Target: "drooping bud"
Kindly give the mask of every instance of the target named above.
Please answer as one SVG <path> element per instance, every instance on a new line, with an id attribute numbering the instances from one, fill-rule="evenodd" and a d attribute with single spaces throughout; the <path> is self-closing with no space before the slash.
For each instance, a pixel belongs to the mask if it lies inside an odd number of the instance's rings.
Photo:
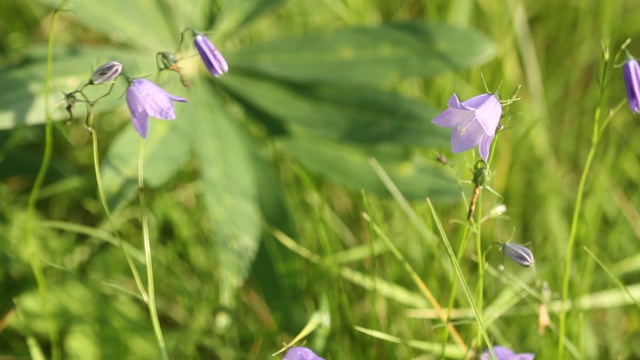
<path id="1" fill-rule="evenodd" d="M 104 64 L 94 71 L 90 84 L 100 84 L 112 81 L 116 79 L 121 73 L 122 69 L 122 64 L 116 61 L 112 61 Z"/>
<path id="2" fill-rule="evenodd" d="M 534 257 L 532 253 L 529 249 L 522 245 L 511 243 L 504 244 L 500 244 L 502 252 L 512 260 L 520 265 L 524 267 L 528 267 L 532 266 L 535 262 Z"/>

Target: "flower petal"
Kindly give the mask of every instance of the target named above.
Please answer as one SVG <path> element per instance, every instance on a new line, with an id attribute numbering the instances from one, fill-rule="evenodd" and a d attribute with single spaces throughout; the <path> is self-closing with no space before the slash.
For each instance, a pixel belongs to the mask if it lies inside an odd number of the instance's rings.
<path id="1" fill-rule="evenodd" d="M 631 59 L 623 65 L 623 73 L 628 102 L 631 109 L 633 113 L 640 113 L 640 67 L 638 63 L 635 59 Z"/>
<path id="2" fill-rule="evenodd" d="M 474 113 L 471 111 L 464 110 L 453 108 L 449 108 L 437 116 L 432 120 L 432 123 L 444 127 L 455 127 L 470 122 L 474 117 Z"/>
<path id="3" fill-rule="evenodd" d="M 144 105 L 146 112 L 150 115 L 159 119 L 167 120 L 171 120 L 175 119 L 175 110 L 172 101 L 187 102 L 186 99 L 170 94 L 154 83 L 145 79 L 137 79 L 133 81 L 132 89 L 133 87 L 134 89 Z"/>
<path id="4" fill-rule="evenodd" d="M 505 347 L 501 346 L 493 346 L 493 350 L 496 356 L 496 360 L 510 360 L 513 355 L 516 355 L 514 351 Z M 492 359 L 491 354 L 489 350 L 485 350 L 483 353 L 481 360 L 487 360 Z"/>
<path id="5" fill-rule="evenodd" d="M 202 35 L 196 35 L 194 39 L 194 43 L 205 65 L 212 75 L 216 77 L 219 77 L 228 72 L 228 65 L 226 61 L 208 38 Z"/>
<path id="6" fill-rule="evenodd" d="M 451 139 L 451 146 L 453 154 L 469 150 L 478 145 L 485 134 L 483 129 L 479 122 L 473 120 L 463 125 L 459 125 L 453 129 Z"/>
<path id="7" fill-rule="evenodd" d="M 478 120 L 483 127 L 486 134 L 490 136 L 494 136 L 502 114 L 502 107 L 498 99 L 493 95 L 489 95 L 485 102 L 477 109 L 475 113 Z"/>
<path id="8" fill-rule="evenodd" d="M 132 117 L 132 122 L 134 127 L 141 137 L 146 139 L 148 131 L 149 123 L 149 116 L 146 111 L 143 104 L 143 99 L 139 95 L 133 85 L 127 90 L 126 99 L 128 107 Z"/>
<path id="9" fill-rule="evenodd" d="M 481 139 L 479 145 L 479 152 L 482 159 L 486 162 L 488 162 L 488 160 L 490 149 L 491 144 L 494 138 L 494 136 L 489 136 L 485 134 Z"/>
<path id="10" fill-rule="evenodd" d="M 324 359 L 315 354 L 313 351 L 305 347 L 293 347 L 284 356 L 283 360 L 324 360 Z"/>

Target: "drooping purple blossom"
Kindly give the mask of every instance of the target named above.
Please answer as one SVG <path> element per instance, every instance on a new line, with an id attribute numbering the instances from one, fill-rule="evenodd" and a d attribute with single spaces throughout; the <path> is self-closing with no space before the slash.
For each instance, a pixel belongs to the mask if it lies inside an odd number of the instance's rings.
<path id="1" fill-rule="evenodd" d="M 528 267 L 532 266 L 535 262 L 533 254 L 528 248 L 522 245 L 513 243 L 507 243 L 502 245 L 501 244 L 501 249 L 505 255 L 515 262 L 524 267 Z"/>
<path id="2" fill-rule="evenodd" d="M 444 127 L 450 127 L 454 129 L 451 138 L 451 147 L 453 153 L 459 153 L 473 148 L 478 146 L 481 158 L 486 162 L 488 159 L 491 143 L 493 140 L 502 112 L 502 108 L 499 101 L 494 95 L 488 94 L 479 95 L 461 103 L 455 93 L 453 94 L 448 101 L 449 108 L 434 118 L 431 123 Z"/>
<path id="3" fill-rule="evenodd" d="M 96 69 L 92 75 L 91 84 L 99 84 L 115 80 L 121 73 L 122 69 L 122 64 L 116 61 L 112 61 L 102 65 Z"/>
<path id="4" fill-rule="evenodd" d="M 502 346 L 493 346 L 493 350 L 496 356 L 496 360 L 532 360 L 535 358 L 535 354 L 531 353 L 525 353 L 517 354 L 512 350 Z M 482 355 L 481 360 L 491 360 L 493 359 L 489 350 L 485 350 Z"/>
<path id="5" fill-rule="evenodd" d="M 225 59 L 208 38 L 201 34 L 197 34 L 194 38 L 194 44 L 207 68 L 214 77 L 219 77 L 228 72 L 228 65 Z"/>
<path id="6" fill-rule="evenodd" d="M 170 94 L 154 83 L 145 79 L 134 79 L 127 90 L 126 99 L 132 118 L 132 122 L 134 127 L 141 137 L 146 139 L 148 133 L 149 121 L 149 116 L 165 120 L 171 120 L 175 119 L 175 111 L 173 101 L 184 102 L 189 102 L 181 97 Z"/>
<path id="7" fill-rule="evenodd" d="M 640 113 L 640 67 L 637 60 L 630 58 L 623 66 L 623 74 L 626 90 L 628 103 L 633 113 Z"/>
<path id="8" fill-rule="evenodd" d="M 283 360 L 324 360 L 324 359 L 315 354 L 313 351 L 305 347 L 292 347 L 285 355 Z"/>

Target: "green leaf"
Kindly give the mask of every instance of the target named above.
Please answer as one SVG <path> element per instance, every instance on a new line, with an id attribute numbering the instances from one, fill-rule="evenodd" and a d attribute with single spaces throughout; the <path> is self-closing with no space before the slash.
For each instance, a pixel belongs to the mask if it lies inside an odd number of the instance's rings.
<path id="1" fill-rule="evenodd" d="M 445 24 L 413 23 L 400 23 L 364 28 L 351 28 L 327 34 L 316 34 L 258 44 L 234 53 L 224 54 L 233 71 L 246 71 L 252 73 L 258 73 L 298 82 L 308 82 L 373 84 L 413 76 L 432 76 L 445 71 L 476 66 L 492 58 L 495 53 L 495 45 L 485 36 L 472 30 L 456 28 Z"/>
<path id="2" fill-rule="evenodd" d="M 213 232 L 212 236 L 216 259 L 215 264 L 220 274 L 220 302 L 226 306 L 233 306 L 236 291 L 243 283 L 249 273 L 250 267 L 258 248 L 261 232 L 261 223 L 256 184 L 256 177 L 252 163 L 251 147 L 253 142 L 244 128 L 238 125 L 212 91 L 202 82 L 195 82 L 190 93 L 190 103 L 185 116 L 190 120 L 189 124 L 192 136 L 187 139 L 192 142 L 201 166 L 204 199 L 207 207 Z"/>
<path id="3" fill-rule="evenodd" d="M 64 92 L 71 92 L 89 80 L 94 69 L 105 62 L 117 59 L 125 65 L 128 73 L 135 74 L 144 68 L 149 69 L 155 62 L 154 58 L 140 53 L 107 47 L 94 48 L 87 47 L 80 49 L 67 49 L 54 54 L 53 79 L 50 103 L 52 111 L 51 117 L 55 120 L 69 119 L 69 115 L 64 110 Z M 42 52 L 37 52 L 18 67 L 9 67 L 0 69 L 0 83 L 4 85 L 0 91 L 0 129 L 9 129 L 18 126 L 40 124 L 44 122 L 44 82 L 46 67 L 46 55 Z M 123 94 L 126 88 L 126 82 L 121 79 L 116 84 L 110 96 L 106 97 L 96 105 L 95 110 L 98 113 L 120 106 L 125 102 L 118 94 Z M 107 84 L 88 87 L 86 93 L 94 98 L 108 91 L 109 87 Z M 83 119 L 86 113 L 84 103 L 76 103 L 73 112 L 75 117 Z"/>
<path id="4" fill-rule="evenodd" d="M 452 174 L 447 174 L 445 168 L 436 162 L 418 158 L 411 158 L 401 150 L 396 147 L 374 146 L 352 146 L 309 136 L 297 136 L 284 139 L 283 144 L 299 162 L 311 171 L 355 189 L 362 189 L 366 191 L 386 195 L 388 191 L 372 169 L 369 163 L 369 158 L 374 157 L 384 168 L 397 186 L 407 198 L 420 199 L 427 197 L 439 200 L 454 200 L 458 198 L 460 190 L 458 182 Z"/>
<path id="5" fill-rule="evenodd" d="M 151 117 L 150 132 L 144 146 L 144 175 L 145 183 L 153 187 L 160 186 L 170 179 L 179 169 L 187 158 L 189 153 L 190 143 L 187 136 L 180 134 L 181 128 L 176 123 L 189 121 L 183 115 L 183 105 L 177 105 L 177 119 L 173 121 L 161 121 Z M 141 138 L 132 126 L 128 126 L 119 135 L 111 145 L 108 152 L 103 160 L 102 168 L 103 182 L 105 189 L 105 194 L 110 207 L 114 209 L 134 196 L 138 187 L 138 155 Z"/>
<path id="6" fill-rule="evenodd" d="M 251 1 L 241 0 L 228 0 L 225 4 L 216 22 L 212 35 L 218 38 L 223 38 L 227 37 L 234 32 L 240 30 L 264 13 L 284 3 L 284 0 L 255 0 Z"/>
<path id="7" fill-rule="evenodd" d="M 449 131 L 429 123 L 437 112 L 422 102 L 403 97 L 395 93 L 364 87 L 342 86 L 308 86 L 290 85 L 264 79 L 228 74 L 220 83 L 242 102 L 270 116 L 289 123 L 295 128 L 302 128 L 317 135 L 345 141 L 361 143 L 393 143 L 429 147 L 433 147 L 449 138 Z"/>
<path id="8" fill-rule="evenodd" d="M 140 50 L 145 49 L 155 52 L 166 50 L 174 50 L 178 43 L 180 36 L 177 29 L 171 28 L 169 20 L 172 12 L 162 10 L 154 1 L 144 0 L 110 0 L 105 2 L 90 0 L 73 0 L 67 9 L 75 21 L 91 29 L 101 32 L 115 42 L 129 44 Z M 39 0 L 40 2 L 53 6 L 58 6 L 60 0 Z"/>

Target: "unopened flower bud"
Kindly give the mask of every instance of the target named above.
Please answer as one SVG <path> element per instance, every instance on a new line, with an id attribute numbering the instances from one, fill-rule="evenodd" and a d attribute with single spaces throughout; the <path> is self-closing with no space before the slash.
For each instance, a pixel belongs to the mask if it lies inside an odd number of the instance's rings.
<path id="1" fill-rule="evenodd" d="M 112 61 L 104 64 L 94 71 L 93 76 L 92 74 L 91 84 L 99 84 L 115 80 L 120 74 L 122 70 L 122 64 L 116 61 Z"/>

